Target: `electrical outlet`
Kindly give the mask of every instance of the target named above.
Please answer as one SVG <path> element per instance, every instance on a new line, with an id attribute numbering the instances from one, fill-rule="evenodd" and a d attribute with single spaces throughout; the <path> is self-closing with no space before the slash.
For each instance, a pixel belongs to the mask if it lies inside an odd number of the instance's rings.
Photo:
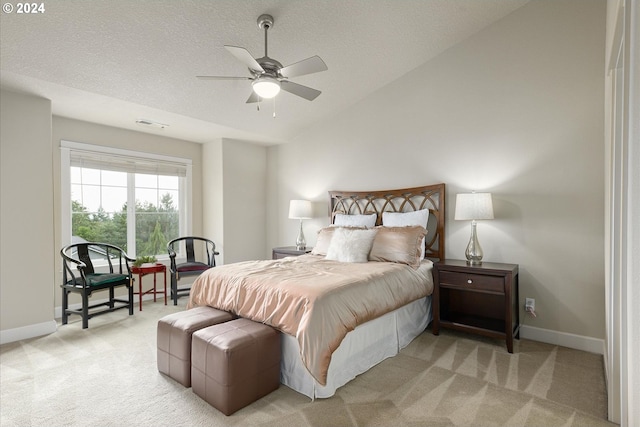
<path id="1" fill-rule="evenodd" d="M 526 298 L 525 301 L 525 310 L 528 311 L 535 311 L 535 299 L 531 298 Z"/>

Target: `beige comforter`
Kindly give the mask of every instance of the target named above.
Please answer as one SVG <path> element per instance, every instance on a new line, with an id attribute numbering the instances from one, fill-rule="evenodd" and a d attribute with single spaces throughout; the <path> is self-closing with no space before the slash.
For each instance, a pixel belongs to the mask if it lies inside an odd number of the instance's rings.
<path id="1" fill-rule="evenodd" d="M 430 261 L 424 261 L 417 270 L 403 264 L 380 262 L 370 262 L 362 264 L 331 261 L 312 254 L 275 260 L 242 262 L 215 267 L 203 273 L 192 285 L 188 307 L 207 305 L 234 313 L 240 316 L 270 325 L 298 339 L 302 360 L 311 375 L 324 386 L 332 353 L 340 344 L 346 334 L 357 326 L 420 298 L 432 294 L 433 284 Z"/>

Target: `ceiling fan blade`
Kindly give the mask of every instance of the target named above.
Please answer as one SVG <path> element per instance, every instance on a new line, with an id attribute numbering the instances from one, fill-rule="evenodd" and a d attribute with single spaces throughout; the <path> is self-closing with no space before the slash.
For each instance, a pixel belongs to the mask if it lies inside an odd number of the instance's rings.
<path id="1" fill-rule="evenodd" d="M 311 101 L 318 97 L 321 93 L 321 91 L 305 86 L 295 83 L 289 81 L 283 80 L 281 83 L 281 89 L 308 100 Z"/>
<path id="2" fill-rule="evenodd" d="M 222 76 L 195 76 L 199 79 L 204 80 L 252 80 L 252 78 L 250 77 L 242 77 Z"/>
<path id="3" fill-rule="evenodd" d="M 323 71 L 328 70 L 328 67 L 318 55 L 311 57 L 287 66 L 280 69 L 280 74 L 285 77 L 289 78 L 304 75 Z"/>
<path id="4" fill-rule="evenodd" d="M 253 91 L 252 91 L 250 96 L 247 100 L 246 103 L 255 103 L 260 101 L 259 96 Z"/>
<path id="5" fill-rule="evenodd" d="M 233 55 L 251 69 L 257 71 L 262 72 L 266 71 L 262 67 L 252 56 L 245 48 L 233 46 L 225 45 L 224 47 Z"/>

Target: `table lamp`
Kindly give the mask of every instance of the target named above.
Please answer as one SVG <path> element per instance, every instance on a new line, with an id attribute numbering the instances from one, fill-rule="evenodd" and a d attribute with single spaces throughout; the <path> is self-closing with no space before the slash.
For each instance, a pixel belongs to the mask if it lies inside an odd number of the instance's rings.
<path id="1" fill-rule="evenodd" d="M 298 236 L 296 242 L 296 250 L 306 250 L 306 242 L 303 231 L 303 219 L 312 219 L 312 205 L 310 201 L 304 200 L 291 200 L 289 208 L 289 219 L 300 219 L 300 224 Z"/>
<path id="2" fill-rule="evenodd" d="M 478 240 L 476 228 L 477 226 L 477 220 L 492 219 L 494 218 L 491 193 L 461 193 L 456 195 L 455 220 L 471 220 L 471 236 L 465 252 L 467 263 L 473 265 L 480 265 L 482 262 L 483 252 Z"/>

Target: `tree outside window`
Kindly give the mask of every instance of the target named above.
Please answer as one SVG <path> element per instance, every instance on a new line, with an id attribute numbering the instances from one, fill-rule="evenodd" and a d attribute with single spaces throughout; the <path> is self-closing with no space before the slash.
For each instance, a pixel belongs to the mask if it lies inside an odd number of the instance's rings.
<path id="1" fill-rule="evenodd" d="M 166 255 L 166 243 L 180 235 L 179 197 L 179 177 L 104 170 L 71 166 L 71 191 L 72 235 L 80 237 L 88 241 L 110 243 L 122 248 L 132 256 L 153 255 Z M 128 214 L 135 217 L 135 230 L 128 230 Z M 132 233 L 127 231 L 134 231 L 135 253 L 131 249 Z M 133 209 L 128 210 L 128 202 L 134 197 L 135 203 Z"/>

